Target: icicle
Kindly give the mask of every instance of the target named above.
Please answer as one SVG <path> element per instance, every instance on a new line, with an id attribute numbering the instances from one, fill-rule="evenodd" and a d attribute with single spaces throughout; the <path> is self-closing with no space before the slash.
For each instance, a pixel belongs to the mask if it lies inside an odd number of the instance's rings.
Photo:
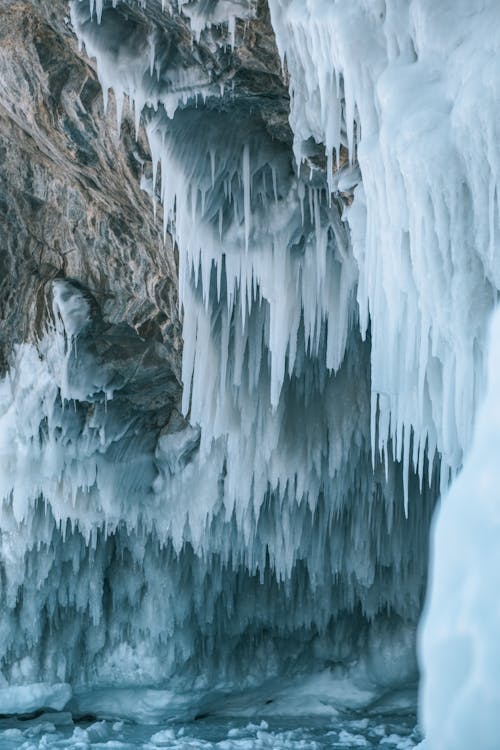
<path id="1" fill-rule="evenodd" d="M 154 34 L 150 34 L 148 37 L 149 53 L 149 71 L 151 78 L 153 75 L 155 63 L 156 45 Z"/>
<path id="2" fill-rule="evenodd" d="M 234 15 L 230 15 L 228 23 L 228 31 L 230 38 L 230 42 L 231 50 L 234 50 L 235 46 L 236 23 L 236 18 Z"/>
<path id="3" fill-rule="evenodd" d="M 250 153 L 248 144 L 245 144 L 243 149 L 242 170 L 242 174 L 244 197 L 244 213 L 245 235 L 245 251 L 248 252 L 250 232 L 251 228 L 251 184 L 250 161 Z"/>
<path id="4" fill-rule="evenodd" d="M 278 203 L 277 177 L 276 170 L 274 165 L 271 165 L 272 180 L 274 196 L 275 202 Z"/>
<path id="5" fill-rule="evenodd" d="M 119 134 L 121 131 L 121 127 L 123 116 L 124 95 L 122 91 L 117 91 L 115 95 L 116 105 L 116 114 L 117 128 Z"/>
<path id="6" fill-rule="evenodd" d="M 43 377 L 55 410 L 59 390 L 69 397 L 56 411 L 73 424 L 89 410 L 72 392 L 68 352 L 57 338 L 46 344 L 55 376 L 34 360 L 22 372 L 36 374 L 23 393 L 14 385 L 7 396 L 0 389 L 0 420 L 5 429 L 6 471 L 0 472 L 0 486 L 15 484 L 16 515 L 27 519 L 36 493 L 49 497 L 50 513 L 72 516 L 66 533 L 93 539 L 92 565 L 102 573 L 103 536 L 122 523 L 140 544 L 116 532 L 123 559 L 132 556 L 135 573 L 124 577 L 136 595 L 145 592 L 118 643 L 146 642 L 150 657 L 179 675 L 183 652 L 194 666 L 199 655 L 188 639 L 213 643 L 213 631 L 192 634 L 190 622 L 203 627 L 200 602 L 218 612 L 239 604 L 221 568 L 237 573 L 244 594 L 247 576 L 259 570 L 263 590 L 275 604 L 271 630 L 288 636 L 288 617 L 296 618 L 290 636 L 314 625 L 314 639 L 322 638 L 337 612 L 357 611 L 373 622 L 388 610 L 409 623 L 418 616 L 422 579 L 416 572 L 436 488 L 438 461 L 442 462 L 442 489 L 462 461 L 481 384 L 484 324 L 500 286 L 490 244 L 499 236 L 497 175 L 494 169 L 496 134 L 486 128 L 493 106 L 478 74 L 475 96 L 463 79 L 451 89 L 449 81 L 474 58 L 460 54 L 474 37 L 475 13 L 468 16 L 468 34 L 447 46 L 433 23 L 417 24 L 393 3 L 392 32 L 366 1 L 322 4 L 321 19 L 314 3 L 269 1 L 277 42 L 290 74 L 291 114 L 297 175 L 291 151 L 266 135 L 258 120 L 239 118 L 237 106 L 219 112 L 201 102 L 218 91 L 216 84 L 197 98 L 197 107 L 176 108 L 198 93 L 182 78 L 182 95 L 166 92 L 166 82 L 151 80 L 158 51 L 144 43 L 132 60 L 108 43 L 109 23 L 74 26 L 97 55 L 100 80 L 133 99 L 137 132 L 143 107 L 152 156 L 154 193 L 160 159 L 164 233 L 171 231 L 179 253 L 179 296 L 183 315 L 182 410 L 192 424 L 180 433 L 158 435 L 147 491 L 134 492 L 141 475 L 123 462 L 115 474 L 104 456 L 124 449 L 109 423 L 117 409 L 106 406 L 107 385 L 102 386 L 92 429 L 65 434 L 67 454 L 83 455 L 89 466 L 69 469 L 59 455 L 59 441 L 50 441 L 55 461 L 38 435 L 42 408 L 37 401 L 30 412 L 38 417 L 11 425 L 12 398 L 20 409 Z M 310 162 L 308 185 L 300 175 L 300 164 L 312 142 L 325 145 L 329 174 Z M 41 455 L 28 452 L 11 482 L 12 446 L 23 445 L 24 429 Z M 181 3 L 196 35 L 216 21 Z M 159 629 L 147 641 L 140 612 L 155 611 Z M 158 551 L 152 559 L 150 531 L 177 562 L 171 567 Z M 80 611 L 98 612 L 99 595 L 81 593 Z M 340 167 L 340 140 L 352 163 L 359 158 L 356 168 Z M 418 61 L 397 58 L 396 50 L 418 49 Z M 337 185 L 345 205 L 344 222 L 331 192 Z M 183 566 L 178 562 L 189 539 L 191 559 Z M 85 363 L 86 349 L 78 342 L 78 364 Z M 416 471 L 423 498 L 413 498 Z M 165 656 L 165 633 L 176 657 Z M 125 456 L 147 461 L 136 448 Z M 480 312 L 471 303 L 477 293 L 482 299 Z M 185 593 L 188 567 L 193 591 Z M 77 568 L 85 570 L 75 543 Z M 76 499 L 74 509 L 60 498 Z M 246 619 L 240 632 L 252 633 Z M 162 103 L 170 121 L 159 115 Z M 218 613 L 209 622 L 219 627 Z"/>

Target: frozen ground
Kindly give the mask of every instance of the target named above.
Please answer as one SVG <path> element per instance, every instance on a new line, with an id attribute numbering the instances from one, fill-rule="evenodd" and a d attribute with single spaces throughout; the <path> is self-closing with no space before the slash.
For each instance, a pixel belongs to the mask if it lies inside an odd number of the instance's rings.
<path id="1" fill-rule="evenodd" d="M 382 748 L 386 750 L 409 750 L 417 746 L 420 738 L 416 729 L 414 716 L 396 717 L 376 716 L 369 719 L 352 717 L 327 721 L 314 719 L 295 722 L 287 720 L 285 726 L 277 720 L 256 722 L 206 719 L 182 725 L 156 726 L 127 725 L 122 722 L 102 722 L 73 724 L 70 713 L 51 713 L 29 721 L 0 720 L 0 750 L 34 750 L 50 748 L 68 748 L 82 750 L 86 748 L 131 750 L 135 748 L 150 750 L 157 748 L 212 750 L 285 750 L 317 750 L 328 748 L 350 750 L 354 748 Z"/>

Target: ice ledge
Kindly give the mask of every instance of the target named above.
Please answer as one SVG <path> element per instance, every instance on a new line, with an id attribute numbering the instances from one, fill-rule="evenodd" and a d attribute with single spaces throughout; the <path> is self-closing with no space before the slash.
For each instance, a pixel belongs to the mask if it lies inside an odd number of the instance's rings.
<path id="1" fill-rule="evenodd" d="M 66 683 L 57 683 L 53 684 L 45 683 L 34 683 L 25 685 L 0 688 L 0 714 L 8 715 L 15 714 L 25 714 L 45 709 L 62 710 L 71 698 L 72 694 L 72 690 L 70 685 Z"/>

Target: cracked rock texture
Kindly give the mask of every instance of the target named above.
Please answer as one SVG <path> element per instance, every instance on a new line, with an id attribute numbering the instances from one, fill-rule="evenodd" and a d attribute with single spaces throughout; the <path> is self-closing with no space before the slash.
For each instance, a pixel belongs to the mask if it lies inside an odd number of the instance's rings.
<path id="1" fill-rule="evenodd" d="M 0 368 L 4 370 L 14 343 L 35 338 L 42 332 L 50 295 L 50 280 L 62 276 L 76 279 L 91 290 L 108 321 L 129 323 L 142 336 L 164 342 L 169 365 L 178 375 L 181 345 L 177 300 L 176 265 L 172 242 L 162 240 L 161 215 L 155 223 L 150 197 L 140 190 L 141 164 L 148 158 L 143 139 L 135 140 L 132 123 L 125 117 L 118 135 L 112 104 L 105 117 L 101 90 L 94 71 L 67 24 L 67 4 L 61 0 L 46 2 L 3 2 L 0 7 L 0 281 Z"/>
<path id="2" fill-rule="evenodd" d="M 58 276 L 74 279 L 91 291 L 107 322 L 130 324 L 140 336 L 163 343 L 168 364 L 179 379 L 181 343 L 177 293 L 176 254 L 169 236 L 163 243 L 161 209 L 154 220 L 151 198 L 140 189 L 140 174 L 150 172 L 148 148 L 141 128 L 137 142 L 128 107 L 119 133 L 112 95 L 105 115 L 102 92 L 92 63 L 78 46 L 70 24 L 68 3 L 64 0 L 4 0 L 0 7 L 0 301 L 0 371 L 5 371 L 14 343 L 37 338 L 43 330 L 50 305 L 50 281 Z M 133 2 L 119 4 L 118 10 L 136 19 L 138 34 L 147 34 L 153 24 L 169 38 L 169 64 L 196 69 L 199 80 L 206 82 L 209 107 L 223 108 L 238 101 L 258 112 L 274 138 L 291 143 L 288 121 L 288 95 L 270 24 L 266 1 L 258 0 L 255 19 L 237 22 L 235 50 L 228 47 L 227 30 L 218 27 L 202 33 L 199 43 L 194 43 L 187 18 L 179 12 L 163 13 L 160 2 L 150 0 L 144 8 Z M 216 97 L 221 81 L 226 85 L 223 98 Z"/>

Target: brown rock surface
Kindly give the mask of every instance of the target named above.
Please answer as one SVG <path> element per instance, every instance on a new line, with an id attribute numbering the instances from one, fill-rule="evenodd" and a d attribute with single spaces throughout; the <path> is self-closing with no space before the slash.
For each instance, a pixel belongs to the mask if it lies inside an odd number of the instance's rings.
<path id="1" fill-rule="evenodd" d="M 161 214 L 155 223 L 150 197 L 140 190 L 141 163 L 148 159 L 143 138 L 136 143 L 131 122 L 126 116 L 118 135 L 112 103 L 105 117 L 102 94 L 96 76 L 84 53 L 78 51 L 77 43 L 68 25 L 67 4 L 62 0 L 49 2 L 4 2 L 0 8 L 0 312 L 0 368 L 5 368 L 13 343 L 33 338 L 41 332 L 46 312 L 47 282 L 57 276 L 73 277 L 91 289 L 109 322 L 127 321 L 143 335 L 166 342 L 170 364 L 178 374 L 181 345 L 177 303 L 176 266 L 171 240 L 162 243 Z"/>
<path id="2" fill-rule="evenodd" d="M 51 279 L 57 276 L 72 277 L 90 289 L 108 322 L 128 322 L 143 336 L 165 342 L 172 368 L 179 375 L 181 346 L 175 255 L 170 238 L 163 244 L 161 210 L 155 221 L 150 197 L 140 189 L 141 171 L 150 175 L 148 147 L 142 130 L 136 143 L 133 123 L 126 110 L 119 134 L 112 95 L 105 115 L 102 92 L 92 62 L 78 46 L 69 18 L 69 6 L 66 0 L 6 0 L 0 7 L 0 253 L 0 371 L 5 370 L 13 343 L 34 339 L 43 330 Z M 118 10 L 136 19 L 138 34 L 147 34 L 153 25 L 168 39 L 169 65 L 193 68 L 210 93 L 218 92 L 223 81 L 226 87 L 223 99 L 210 98 L 207 106 L 224 108 L 240 102 L 258 113 L 274 138 L 291 143 L 288 115 L 289 101 L 265 0 L 258 0 L 255 19 L 237 22 L 235 50 L 227 46 L 227 28 L 214 28 L 202 33 L 199 43 L 194 45 L 187 18 L 181 13 L 164 13 L 158 0 L 150 0 L 144 9 L 135 3 L 121 3 Z"/>

